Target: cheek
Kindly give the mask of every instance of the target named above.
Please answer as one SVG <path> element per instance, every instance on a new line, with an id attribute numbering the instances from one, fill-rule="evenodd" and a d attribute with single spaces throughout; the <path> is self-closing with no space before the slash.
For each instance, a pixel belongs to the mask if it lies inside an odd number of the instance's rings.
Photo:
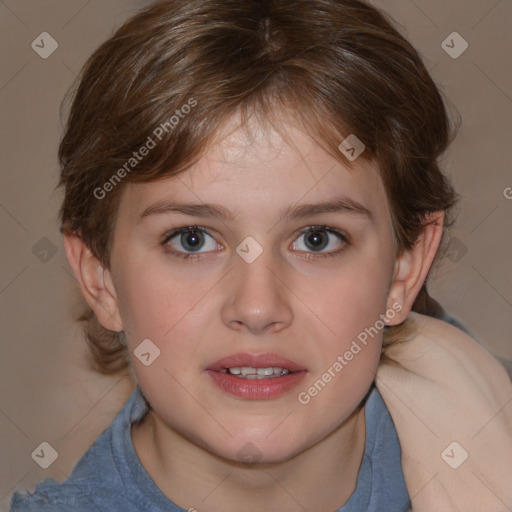
<path id="1" fill-rule="evenodd" d="M 332 316 L 335 336 L 324 336 L 322 343 L 323 353 L 315 369 L 297 392 L 297 400 L 311 421 L 311 428 L 320 439 L 341 424 L 363 400 L 373 381 L 380 361 L 383 325 L 379 318 L 380 302 L 376 301 L 375 315 L 369 314 L 364 307 L 358 310 L 358 306 L 366 306 L 355 301 L 348 301 L 346 310 L 339 311 L 337 316 Z"/>
<path id="2" fill-rule="evenodd" d="M 138 339 L 153 338 L 166 326 L 170 327 L 172 320 L 172 315 L 178 313 L 168 299 L 160 283 L 156 282 L 154 276 L 147 272 L 125 279 L 118 288 L 118 302 L 125 333 L 129 341 L 134 342 Z"/>
<path id="3" fill-rule="evenodd" d="M 335 279 L 331 276 L 318 276 L 317 286 L 308 292 L 308 303 L 319 321 L 316 331 L 320 356 L 315 367 L 315 371 L 299 391 L 298 400 L 310 413 L 312 418 L 322 418 L 332 428 L 345 419 L 347 414 L 360 403 L 372 382 L 380 360 L 384 324 L 382 317 L 386 311 L 387 288 L 389 279 L 384 262 L 372 259 L 371 254 L 366 259 L 363 255 L 346 262 L 340 269 Z M 328 404 L 340 404 L 340 408 L 332 408 Z M 318 428 L 326 428 L 319 423 Z"/>
<path id="4" fill-rule="evenodd" d="M 169 267 L 163 266 L 157 261 L 151 262 L 147 261 L 143 263 L 133 264 L 121 269 L 123 277 L 116 282 L 116 289 L 118 293 L 118 302 L 121 316 L 127 337 L 134 342 L 138 339 L 153 338 L 161 343 L 163 338 L 170 334 L 185 316 L 190 313 L 206 292 L 205 286 L 199 284 L 197 280 L 184 279 L 177 272 L 169 273 Z"/>
<path id="5" fill-rule="evenodd" d="M 316 287 L 304 288 L 301 293 L 308 298 L 306 305 L 308 305 L 322 324 L 326 335 L 323 339 L 330 340 L 329 345 L 332 349 L 341 350 L 367 328 L 371 328 L 380 318 L 380 314 L 385 314 L 389 276 L 383 264 L 369 258 L 365 261 L 364 256 L 347 262 L 334 274 L 317 275 Z M 377 327 L 382 328 L 380 320 Z"/>
<path id="6" fill-rule="evenodd" d="M 165 411 L 171 409 L 180 411 L 186 417 L 192 418 L 199 423 L 204 420 L 194 403 L 183 389 L 192 389 L 193 381 L 192 376 L 196 376 L 198 367 L 197 345 L 194 341 L 197 335 L 194 325 L 194 321 L 201 310 L 197 305 L 208 290 L 182 279 L 178 275 L 165 276 L 160 272 L 153 272 L 156 266 L 140 265 L 138 274 L 125 281 L 121 287 L 120 309 L 132 361 L 132 365 L 139 384 L 154 403 L 155 408 Z M 143 352 L 150 352 L 150 364 L 146 366 L 138 356 L 142 351 L 141 346 L 146 347 Z M 151 344 L 142 345 L 143 340 L 151 340 Z M 175 417 L 174 422 L 180 423 Z"/>
<path id="7" fill-rule="evenodd" d="M 119 306 L 133 368 L 141 384 L 150 385 L 155 382 L 159 386 L 165 383 L 166 388 L 173 388 L 178 384 L 170 379 L 170 374 L 176 376 L 185 386 L 190 386 L 190 380 L 200 368 L 201 357 L 197 357 L 204 326 L 211 325 L 211 302 L 203 300 L 213 285 L 211 280 L 198 278 L 196 273 L 190 277 L 184 277 L 182 272 L 170 272 L 169 267 L 154 261 L 152 266 L 149 262 L 132 266 L 137 272 L 125 267 L 125 276 L 131 276 L 120 283 L 118 290 Z M 141 343 L 148 339 L 152 342 L 148 346 L 159 356 L 147 368 L 137 359 L 137 354 L 142 353 Z M 177 397 L 179 388 L 174 390 Z"/>

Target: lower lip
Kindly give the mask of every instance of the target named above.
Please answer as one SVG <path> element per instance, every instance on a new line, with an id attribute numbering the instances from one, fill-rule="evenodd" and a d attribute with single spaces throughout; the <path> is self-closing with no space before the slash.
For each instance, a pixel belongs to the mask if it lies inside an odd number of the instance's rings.
<path id="1" fill-rule="evenodd" d="M 211 370 L 207 370 L 213 381 L 219 388 L 228 393 L 242 398 L 256 400 L 262 400 L 274 398 L 285 393 L 295 387 L 306 375 L 306 370 L 298 371 L 283 376 L 261 379 L 245 379 L 228 374 Z"/>

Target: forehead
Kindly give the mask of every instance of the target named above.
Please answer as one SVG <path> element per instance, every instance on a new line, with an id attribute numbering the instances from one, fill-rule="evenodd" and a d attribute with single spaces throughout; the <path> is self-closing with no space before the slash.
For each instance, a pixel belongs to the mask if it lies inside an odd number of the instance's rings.
<path id="1" fill-rule="evenodd" d="M 128 184 L 125 188 L 120 209 L 125 211 L 128 204 L 132 217 L 140 216 L 151 205 L 168 201 L 177 201 L 191 203 L 211 203 L 223 205 L 237 216 L 241 215 L 251 219 L 274 215 L 293 205 L 309 204 L 343 197 L 368 209 L 373 219 L 385 219 L 389 217 L 388 203 L 377 165 L 361 157 L 354 161 L 351 168 L 345 163 L 343 154 L 336 159 L 293 123 L 284 121 L 278 125 L 262 124 L 253 117 L 242 127 L 237 118 L 232 118 L 225 126 L 209 149 L 197 163 L 178 175 L 154 182 L 138 184 Z"/>

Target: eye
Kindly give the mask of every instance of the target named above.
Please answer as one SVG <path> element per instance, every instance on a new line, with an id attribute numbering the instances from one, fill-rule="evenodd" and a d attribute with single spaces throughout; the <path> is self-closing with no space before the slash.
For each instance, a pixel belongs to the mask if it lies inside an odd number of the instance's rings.
<path id="1" fill-rule="evenodd" d="M 190 258 L 200 258 L 209 252 L 213 252 L 222 248 L 208 232 L 206 229 L 199 226 L 189 226 L 176 229 L 165 235 L 162 245 L 170 248 L 173 255 L 187 259 Z M 347 237 L 336 230 L 325 226 L 311 226 L 303 230 L 296 242 L 292 245 L 292 249 L 301 252 L 305 252 L 309 258 L 312 253 L 318 253 L 318 257 L 329 256 L 333 256 L 344 250 L 349 244 Z"/>
<path id="2" fill-rule="evenodd" d="M 323 226 L 311 226 L 303 231 L 297 240 L 300 241 L 293 244 L 292 249 L 300 251 L 309 252 L 320 253 L 324 256 L 328 256 L 334 255 L 343 250 L 348 244 L 347 238 L 341 233 L 336 230 Z M 305 240 L 302 243 L 301 239 Z"/>
<path id="3" fill-rule="evenodd" d="M 205 229 L 198 226 L 191 226 L 177 229 L 166 235 L 162 245 L 170 246 L 175 254 L 185 258 L 192 257 L 196 257 L 205 252 L 214 251 L 222 247 L 209 235 Z"/>

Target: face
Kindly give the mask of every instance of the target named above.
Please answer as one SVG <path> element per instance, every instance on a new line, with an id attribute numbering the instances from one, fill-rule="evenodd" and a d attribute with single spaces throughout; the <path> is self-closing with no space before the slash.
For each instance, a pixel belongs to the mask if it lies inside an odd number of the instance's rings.
<path id="1" fill-rule="evenodd" d="M 260 462 L 275 462 L 289 459 L 332 433 L 357 408 L 372 383 L 381 351 L 382 319 L 388 309 L 387 294 L 393 273 L 394 255 L 391 222 L 386 195 L 376 167 L 359 157 L 351 170 L 329 155 L 296 127 L 286 126 L 286 141 L 276 132 L 252 122 L 250 135 L 243 129 L 232 130 L 193 167 L 178 176 L 151 183 L 127 185 L 120 203 L 111 256 L 111 273 L 135 376 L 159 420 L 188 440 L 226 459 L 241 460 L 252 449 Z M 144 365 L 134 353 L 146 353 Z"/>

